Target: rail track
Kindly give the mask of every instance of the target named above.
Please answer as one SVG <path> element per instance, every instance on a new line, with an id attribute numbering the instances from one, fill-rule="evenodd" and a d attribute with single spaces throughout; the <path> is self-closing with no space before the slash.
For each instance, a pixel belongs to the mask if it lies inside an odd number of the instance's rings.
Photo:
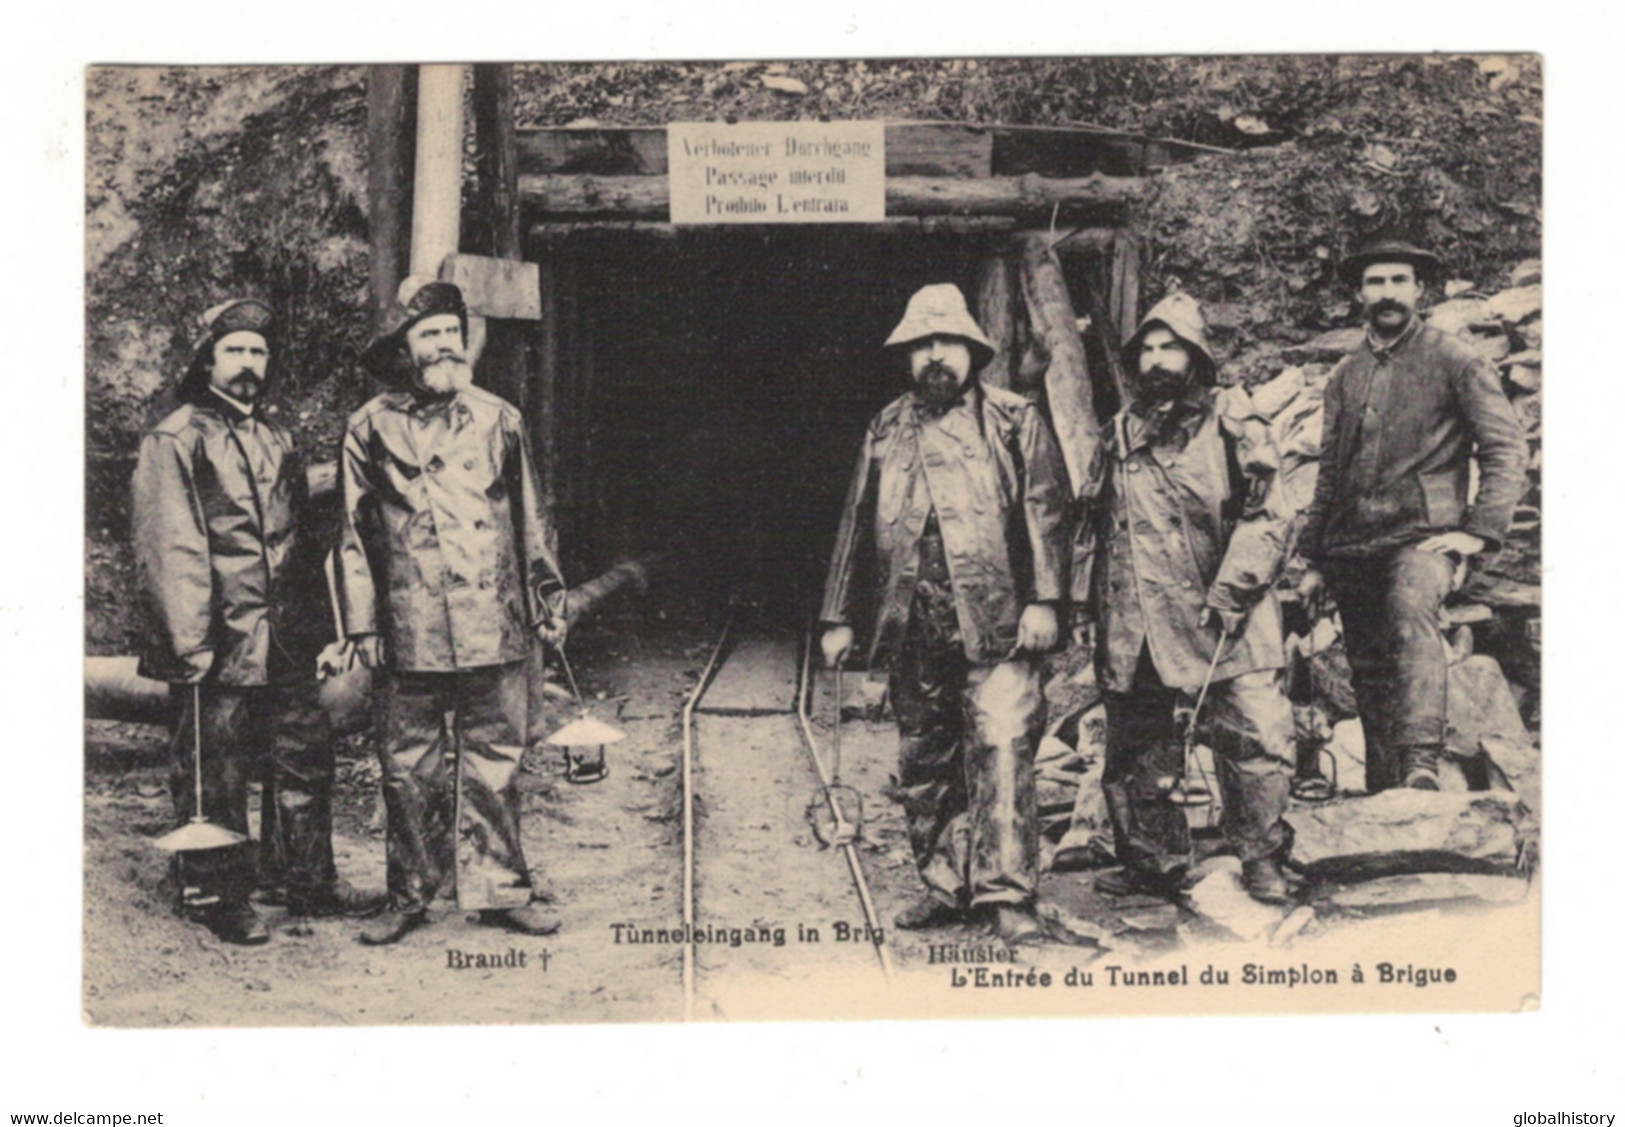
<path id="1" fill-rule="evenodd" d="M 722 628 L 706 664 L 682 708 L 681 805 L 683 855 L 682 862 L 682 886 L 684 938 L 682 953 L 683 1013 L 685 1021 L 694 1019 L 699 970 L 695 930 L 699 919 L 696 886 L 696 767 L 698 747 L 694 719 L 728 654 L 729 643 L 739 637 L 732 613 Z M 827 802 L 835 802 L 829 791 L 834 779 L 808 711 L 815 689 L 813 631 L 810 627 L 803 637 L 794 693 L 795 732 Z M 861 908 L 878 970 L 889 983 L 893 974 L 893 964 L 887 948 L 856 842 L 847 840 L 831 847 L 841 855 L 853 896 Z M 711 714 L 711 721 L 729 722 L 725 714 Z M 720 738 L 727 739 L 725 728 Z"/>

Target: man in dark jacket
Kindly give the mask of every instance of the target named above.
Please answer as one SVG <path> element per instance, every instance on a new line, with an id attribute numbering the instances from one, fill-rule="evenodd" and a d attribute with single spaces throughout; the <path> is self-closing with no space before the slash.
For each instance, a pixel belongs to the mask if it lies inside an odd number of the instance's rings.
<path id="1" fill-rule="evenodd" d="M 143 439 L 132 484 L 136 560 L 156 628 L 147 641 L 141 664 L 142 675 L 168 682 L 182 706 L 172 750 L 172 786 L 177 817 L 183 825 L 194 813 L 193 738 L 201 730 L 204 814 L 210 821 L 247 836 L 249 784 L 264 763 L 261 865 L 280 874 L 291 912 L 311 915 L 364 914 L 381 906 L 380 898 L 359 894 L 336 876 L 330 838 L 335 735 L 315 696 L 316 645 L 308 625 L 327 620 L 320 608 L 295 606 L 300 566 L 312 557 L 299 529 L 307 488 L 304 468 L 287 432 L 259 411 L 274 340 L 273 312 L 261 302 L 240 299 L 211 308 L 179 392 L 183 404 Z M 238 944 L 262 944 L 270 937 L 249 903 L 256 879 L 253 855 L 247 844 L 195 853 L 182 864 L 188 906 L 223 939 Z M 192 685 L 200 708 L 195 730 Z"/>
<path id="2" fill-rule="evenodd" d="M 551 528 L 543 519 L 522 417 L 510 403 L 473 385 L 466 351 L 467 314 L 460 289 L 451 283 L 407 279 L 391 330 L 381 335 L 365 357 L 375 373 L 396 383 L 350 417 L 340 465 L 344 518 L 339 571 L 345 631 L 361 661 L 388 671 L 379 688 L 377 714 L 387 825 L 388 880 L 392 910 L 360 936 L 368 944 L 392 943 L 425 922 L 428 903 L 450 879 L 460 908 L 479 909 L 482 922 L 529 934 L 548 934 L 559 927 L 532 881 L 521 843 L 518 774 L 526 733 L 527 684 L 523 664 L 535 639 L 563 641 L 563 584 L 553 553 Z M 444 714 L 455 711 L 455 768 L 447 771 Z"/>
<path id="3" fill-rule="evenodd" d="M 869 663 L 890 670 L 890 699 L 900 728 L 900 777 L 914 858 L 929 895 L 896 918 L 899 927 L 920 928 L 952 922 L 974 908 L 990 912 L 998 935 L 1012 945 L 1041 936 L 1035 913 L 1038 852 L 1034 760 L 1045 713 L 1037 659 L 1058 640 L 1057 608 L 1066 594 L 1068 488 L 1057 445 L 1037 407 L 1018 394 L 981 385 L 974 374 L 994 353 L 955 286 L 934 284 L 919 291 L 885 345 L 907 356 L 913 387 L 878 414 L 867 432 L 841 521 L 822 607 L 824 657 L 833 666 L 851 651 L 854 574 L 860 566 L 874 572 L 880 598 Z"/>
<path id="4" fill-rule="evenodd" d="M 1113 420 L 1108 443 L 1109 482 L 1095 520 L 1080 536 L 1073 574 L 1074 598 L 1089 601 L 1098 616 L 1098 669 L 1108 714 L 1104 786 L 1122 872 L 1102 876 L 1096 885 L 1110 894 L 1177 895 L 1193 859 L 1188 823 L 1172 792 L 1186 766 L 1174 709 L 1209 688 L 1202 707 L 1211 729 L 1227 839 L 1241 860 L 1248 894 L 1267 903 L 1287 903 L 1291 892 L 1280 864 L 1291 838 L 1283 819 L 1294 758 L 1294 718 L 1280 679 L 1284 660 L 1280 614 L 1272 588 L 1288 549 L 1292 519 L 1285 502 L 1276 447 L 1244 388 L 1215 388 L 1216 370 L 1198 301 L 1177 292 L 1154 306 L 1122 348 L 1130 401 Z"/>
<path id="5" fill-rule="evenodd" d="M 1426 278 L 1437 273 L 1438 259 L 1421 248 L 1390 240 L 1348 258 L 1339 270 L 1344 281 L 1356 289 L 1368 323 L 1365 338 L 1335 369 L 1327 384 L 1319 477 L 1302 541 L 1303 555 L 1319 567 L 1306 573 L 1301 590 L 1312 603 L 1324 582 L 1338 603 L 1367 745 L 1367 789 L 1375 791 L 1398 785 L 1434 790 L 1446 732 L 1447 655 L 1441 631 L 1441 608 L 1467 558 L 1498 547 L 1525 485 L 1529 448 L 1493 365 L 1468 342 L 1423 324 L 1416 314 Z M 1470 498 L 1470 463 L 1477 457 L 1477 496 Z"/>

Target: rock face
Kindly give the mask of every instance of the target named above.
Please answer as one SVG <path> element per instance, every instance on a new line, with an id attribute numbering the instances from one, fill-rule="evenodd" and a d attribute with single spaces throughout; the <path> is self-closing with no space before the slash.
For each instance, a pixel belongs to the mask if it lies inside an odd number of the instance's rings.
<path id="1" fill-rule="evenodd" d="M 1493 904 L 1515 903 L 1527 898 L 1530 883 L 1521 877 L 1462 873 L 1422 873 L 1384 877 L 1347 886 L 1325 885 L 1316 896 L 1316 902 L 1331 905 L 1341 909 L 1361 911 L 1421 907 L 1441 903 L 1471 901 Z"/>
<path id="2" fill-rule="evenodd" d="M 1361 880 L 1406 873 L 1445 872 L 1508 874 L 1520 868 L 1533 828 L 1530 811 L 1515 794 L 1505 791 L 1431 792 L 1398 788 L 1367 796 L 1353 797 L 1318 806 L 1291 808 L 1285 817 L 1296 834 L 1290 858 L 1293 864 L 1312 877 L 1342 880 Z"/>

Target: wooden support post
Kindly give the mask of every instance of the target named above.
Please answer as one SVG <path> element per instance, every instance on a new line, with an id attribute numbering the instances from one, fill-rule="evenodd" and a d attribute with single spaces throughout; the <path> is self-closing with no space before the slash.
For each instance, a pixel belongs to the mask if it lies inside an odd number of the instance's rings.
<path id="1" fill-rule="evenodd" d="M 1100 427 L 1093 408 L 1093 392 L 1082 342 L 1076 326 L 1076 316 L 1059 263 L 1043 236 L 1022 239 L 1021 290 L 1034 337 L 1041 341 L 1049 359 L 1044 382 L 1050 413 L 1075 497 L 1095 497 L 1101 485 L 1102 456 Z"/>
<path id="2" fill-rule="evenodd" d="M 541 318 L 538 335 L 534 385 L 529 396 L 532 406 L 526 417 L 530 423 L 540 485 L 543 513 L 556 541 L 548 546 L 557 554 L 557 516 L 559 489 L 559 452 L 558 407 L 560 374 L 559 269 L 553 251 L 540 262 Z"/>
<path id="3" fill-rule="evenodd" d="M 475 139 L 475 183 L 474 202 L 465 234 L 473 253 L 506 260 L 521 259 L 520 211 L 517 187 L 517 153 L 514 124 L 513 68 L 511 64 L 478 64 L 473 67 L 473 115 Z M 529 358 L 535 330 L 532 324 L 494 319 L 488 323 L 485 348 L 479 364 L 480 383 L 516 405 L 523 413 L 529 406 Z"/>
<path id="4" fill-rule="evenodd" d="M 374 65 L 368 69 L 368 157 L 367 182 L 370 240 L 370 295 L 374 325 L 380 325 L 385 312 L 394 304 L 398 288 L 408 266 L 411 223 L 411 175 L 414 162 L 417 83 L 417 68 L 403 65 Z"/>
<path id="5" fill-rule="evenodd" d="M 468 236 L 472 252 L 505 259 L 521 258 L 520 212 L 518 193 L 518 162 L 514 123 L 514 82 L 512 64 L 478 64 L 473 67 L 473 109 L 475 136 L 476 202 Z"/>
<path id="6" fill-rule="evenodd" d="M 984 333 L 996 348 L 996 356 L 982 369 L 980 378 L 985 385 L 1010 389 L 1016 337 L 1015 321 L 1017 299 L 1012 279 L 1012 264 L 1006 252 L 1000 247 L 990 252 L 984 261 L 976 298 L 977 320 Z"/>
<path id="7" fill-rule="evenodd" d="M 1119 230 L 1114 241 L 1111 274 L 1111 311 L 1119 342 L 1126 340 L 1137 328 L 1139 319 L 1140 249 L 1138 242 L 1130 232 Z"/>
<path id="8" fill-rule="evenodd" d="M 465 67 L 457 65 L 425 65 L 419 69 L 417 140 L 415 163 L 410 273 L 435 278 L 445 257 L 458 251 L 461 210 L 461 179 L 463 150 L 463 91 Z"/>

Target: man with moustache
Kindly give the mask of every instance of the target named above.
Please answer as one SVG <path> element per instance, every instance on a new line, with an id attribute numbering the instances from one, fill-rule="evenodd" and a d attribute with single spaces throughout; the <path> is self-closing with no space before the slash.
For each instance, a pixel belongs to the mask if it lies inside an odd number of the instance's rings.
<path id="1" fill-rule="evenodd" d="M 1186 883 L 1194 855 L 1186 816 L 1169 792 L 1183 770 L 1183 732 L 1176 724 L 1176 705 L 1191 703 L 1210 679 L 1201 714 L 1210 727 L 1222 802 L 1224 836 L 1242 862 L 1244 888 L 1258 901 L 1284 905 L 1293 894 L 1281 864 L 1291 840 L 1284 814 L 1295 755 L 1293 714 L 1281 680 L 1284 657 L 1280 612 L 1272 589 L 1288 550 L 1292 520 L 1279 479 L 1280 462 L 1268 429 L 1243 388 L 1219 388 L 1200 305 L 1191 295 L 1175 292 L 1154 306 L 1122 348 L 1130 400 L 1113 421 L 1108 442 L 1109 480 L 1094 521 L 1081 535 L 1073 573 L 1074 599 L 1090 601 L 1098 618 L 1096 662 L 1108 720 L 1103 782 L 1121 870 L 1101 876 L 1096 887 L 1111 895 L 1177 896 Z"/>
<path id="2" fill-rule="evenodd" d="M 911 388 L 877 415 L 867 431 L 842 517 L 821 610 L 823 657 L 833 667 L 852 650 L 855 575 L 872 572 L 879 602 L 869 664 L 889 669 L 889 694 L 900 732 L 899 775 L 914 858 L 927 894 L 895 918 L 899 928 L 941 927 L 975 912 L 990 917 L 996 934 L 1010 945 L 1042 938 L 1035 911 L 1038 847 L 1034 757 L 1045 719 L 1038 658 L 1057 643 L 1059 606 L 1066 593 L 1069 493 L 1058 448 L 1037 406 L 1018 394 L 981 384 L 975 373 L 995 354 L 955 285 L 928 285 L 915 294 L 885 346 L 907 358 Z"/>
<path id="3" fill-rule="evenodd" d="M 426 922 L 428 903 L 450 882 L 460 908 L 478 910 L 481 922 L 530 935 L 547 935 L 560 927 L 534 883 L 521 844 L 518 772 L 525 743 L 527 695 L 524 661 L 536 639 L 560 643 L 564 634 L 563 580 L 553 555 L 551 527 L 543 520 L 522 417 L 516 407 L 473 384 L 466 348 L 468 319 L 462 293 L 455 284 L 408 278 L 389 326 L 363 359 L 390 387 L 351 416 L 339 468 L 345 508 L 339 567 L 342 614 L 349 645 L 363 663 L 382 670 L 376 714 L 387 819 L 386 839 L 390 911 L 359 936 L 364 944 L 391 944 Z M 447 770 L 447 739 L 452 739 L 454 766 Z"/>
<path id="4" fill-rule="evenodd" d="M 1436 256 L 1409 243 L 1389 240 L 1368 247 L 1342 262 L 1339 276 L 1356 291 L 1366 319 L 1366 337 L 1339 364 L 1327 382 L 1319 478 L 1302 539 L 1302 554 L 1316 566 L 1306 572 L 1299 589 L 1312 606 L 1327 587 L 1341 616 L 1367 748 L 1367 790 L 1399 786 L 1435 791 L 1446 732 L 1447 653 L 1441 630 L 1441 606 L 1471 557 L 1498 548 L 1525 485 L 1529 448 L 1493 365 L 1468 342 L 1424 324 L 1416 313 L 1427 280 L 1438 275 Z M 1478 465 L 1477 495 L 1470 495 L 1470 462 Z"/>
<path id="5" fill-rule="evenodd" d="M 185 825 L 195 813 L 194 736 L 201 732 L 202 812 L 210 821 L 247 836 L 250 781 L 263 780 L 260 867 L 281 881 L 290 911 L 301 916 L 363 915 L 382 906 L 381 897 L 360 894 L 337 876 L 331 844 L 331 795 L 334 778 L 334 733 L 315 696 L 314 657 L 320 642 L 308 628 L 325 620 L 319 609 L 298 607 L 299 579 L 315 575 L 310 546 L 299 528 L 307 493 L 305 470 L 288 433 L 260 410 L 277 330 L 271 309 L 260 301 L 242 298 L 210 308 L 178 392 L 182 405 L 143 438 L 133 480 L 133 531 L 138 570 L 157 630 L 146 639 L 140 672 L 169 683 L 180 706 L 171 753 L 171 782 L 177 822 Z M 230 944 L 266 943 L 270 935 L 249 901 L 257 880 L 253 851 L 245 844 L 187 854 L 182 862 L 186 911 Z"/>

